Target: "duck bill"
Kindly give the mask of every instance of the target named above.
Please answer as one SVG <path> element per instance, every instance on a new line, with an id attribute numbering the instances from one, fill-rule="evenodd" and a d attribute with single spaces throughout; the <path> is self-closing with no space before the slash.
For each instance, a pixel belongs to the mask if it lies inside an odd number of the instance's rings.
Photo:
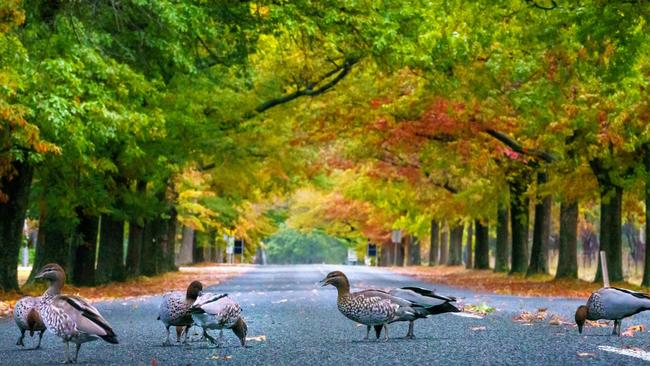
<path id="1" fill-rule="evenodd" d="M 578 328 L 579 334 L 582 334 L 583 330 L 583 324 L 578 324 Z"/>
<path id="2" fill-rule="evenodd" d="M 324 279 L 318 282 L 321 286 L 322 287 L 329 285 L 331 283 L 329 283 L 327 278 Z"/>

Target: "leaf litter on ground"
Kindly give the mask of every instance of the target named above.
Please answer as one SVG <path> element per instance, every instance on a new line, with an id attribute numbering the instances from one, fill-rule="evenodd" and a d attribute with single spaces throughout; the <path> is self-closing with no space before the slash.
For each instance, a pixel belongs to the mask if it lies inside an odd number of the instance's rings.
<path id="1" fill-rule="evenodd" d="M 627 327 L 625 331 L 621 333 L 621 336 L 630 337 L 634 337 L 634 334 L 638 332 L 643 332 L 645 331 L 645 327 L 644 326 L 639 324 L 640 325 L 635 325 Z"/>

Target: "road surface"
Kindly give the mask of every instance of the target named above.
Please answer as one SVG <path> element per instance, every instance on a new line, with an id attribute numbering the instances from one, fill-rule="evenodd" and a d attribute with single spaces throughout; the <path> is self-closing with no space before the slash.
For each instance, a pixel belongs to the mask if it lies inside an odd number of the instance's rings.
<path id="1" fill-rule="evenodd" d="M 97 307 L 113 326 L 121 344 L 115 345 L 100 341 L 84 344 L 79 357 L 79 364 L 150 365 L 155 358 L 158 365 L 382 365 L 609 365 L 639 364 L 650 360 L 650 332 L 637 333 L 634 337 L 611 337 L 611 328 L 586 328 L 586 334 L 579 335 L 575 327 L 568 325 L 551 325 L 546 321 L 530 325 L 515 322 L 511 319 L 522 312 L 545 307 L 549 314 L 557 314 L 569 321 L 580 301 L 558 298 L 531 298 L 486 294 L 426 283 L 378 268 L 314 265 L 310 266 L 277 266 L 255 267 L 245 274 L 208 289 L 217 292 L 226 292 L 241 302 L 249 331 L 248 348 L 240 348 L 234 334 L 226 330 L 224 346 L 220 348 L 198 341 L 186 346 L 161 347 L 165 327 L 156 319 L 160 296 L 96 303 Z M 456 296 L 468 305 L 484 303 L 499 309 L 481 319 L 446 314 L 417 321 L 415 327 L 416 340 L 392 339 L 387 342 L 361 341 L 366 327 L 359 327 L 339 313 L 336 307 L 336 293 L 333 287 L 320 287 L 315 283 L 336 268 L 348 274 L 353 288 L 386 288 L 410 285 L 435 288 L 439 293 Z M 42 350 L 24 350 L 14 346 L 19 332 L 11 319 L 1 319 L 0 324 L 0 364 L 15 365 L 56 364 L 63 360 L 63 343 L 52 334 L 45 334 Z M 632 324 L 650 324 L 650 313 L 637 315 L 623 323 L 623 329 Z M 391 337 L 403 337 L 407 332 L 407 323 L 391 325 Z M 32 339 L 25 339 L 28 346 L 32 345 Z"/>

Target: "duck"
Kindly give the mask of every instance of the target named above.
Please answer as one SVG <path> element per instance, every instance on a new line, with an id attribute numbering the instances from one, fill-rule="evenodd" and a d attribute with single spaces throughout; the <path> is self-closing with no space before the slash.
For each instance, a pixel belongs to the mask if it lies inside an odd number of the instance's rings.
<path id="1" fill-rule="evenodd" d="M 369 289 L 352 293 L 350 291 L 350 284 L 346 275 L 340 271 L 332 271 L 320 282 L 322 286 L 332 285 L 338 290 L 337 303 L 338 310 L 349 319 L 361 324 L 366 325 L 366 334 L 363 340 L 368 340 L 370 329 L 374 326 L 378 335 L 382 326 L 384 330 L 384 339 L 388 341 L 388 324 L 401 319 L 405 319 L 410 317 L 415 318 L 416 313 L 412 303 L 404 299 L 396 297 L 385 291 L 373 289 Z"/>
<path id="2" fill-rule="evenodd" d="M 393 319 L 390 323 L 404 321 L 409 321 L 409 327 L 405 339 L 414 339 L 414 324 L 415 320 L 429 317 L 431 315 L 435 315 L 453 312 L 460 312 L 462 311 L 451 303 L 456 302 L 457 298 L 450 296 L 445 296 L 437 294 L 432 290 L 416 287 L 404 287 L 400 288 L 388 290 L 388 294 L 406 301 L 410 303 L 411 310 L 403 312 L 403 316 Z M 379 338 L 382 326 L 375 326 L 376 336 Z"/>
<path id="3" fill-rule="evenodd" d="M 223 329 L 231 329 L 238 338 L 242 347 L 246 346 L 247 325 L 241 316 L 242 310 L 238 302 L 233 299 L 226 294 L 203 293 L 195 302 L 190 309 L 194 323 L 203 329 L 203 337 L 207 339 L 212 343 L 220 347 L 223 337 Z M 220 329 L 219 342 L 207 333 L 208 329 Z"/>
<path id="4" fill-rule="evenodd" d="M 32 349 L 39 349 L 41 345 L 41 341 L 44 333 L 46 331 L 46 327 L 39 313 L 38 308 L 41 298 L 37 297 L 25 296 L 16 302 L 13 312 L 13 317 L 16 324 L 21 332 L 21 334 L 16 344 L 18 346 L 25 346 L 23 341 L 25 336 L 25 332 L 29 331 L 30 337 L 33 337 L 35 332 L 39 332 L 38 344 Z"/>
<path id="5" fill-rule="evenodd" d="M 50 281 L 49 287 L 42 296 L 38 309 L 42 319 L 48 330 L 64 340 L 65 346 L 65 358 L 64 363 L 76 363 L 81 344 L 96 340 L 100 338 L 109 343 L 118 344 L 117 336 L 110 325 L 94 306 L 85 299 L 79 296 L 61 295 L 61 290 L 65 282 L 65 270 L 57 264 L 52 263 L 44 266 L 34 278 Z M 77 344 L 74 358 L 69 357 L 69 343 Z"/>
<path id="6" fill-rule="evenodd" d="M 169 292 L 163 295 L 163 298 L 159 308 L 158 320 L 162 321 L 166 328 L 167 335 L 166 339 L 163 343 L 163 347 L 171 345 L 170 338 L 170 327 L 175 325 L 177 332 L 177 342 L 180 342 L 181 334 L 185 333 L 184 344 L 187 344 L 189 329 L 193 324 L 193 320 L 189 310 L 200 294 L 203 289 L 203 284 L 199 281 L 192 281 L 184 293 L 180 291 Z"/>
<path id="7" fill-rule="evenodd" d="M 578 307 L 575 314 L 575 320 L 580 334 L 582 333 L 584 324 L 587 319 L 593 321 L 603 319 L 610 320 L 614 320 L 613 335 L 621 336 L 621 325 L 622 319 L 629 317 L 643 311 L 650 310 L 650 294 L 632 291 L 627 289 L 612 287 L 605 287 L 593 292 L 589 298 L 586 304 Z"/>

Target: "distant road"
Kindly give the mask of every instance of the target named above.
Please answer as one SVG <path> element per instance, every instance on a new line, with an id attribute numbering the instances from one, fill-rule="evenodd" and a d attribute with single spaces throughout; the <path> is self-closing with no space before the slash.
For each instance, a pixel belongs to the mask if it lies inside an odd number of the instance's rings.
<path id="1" fill-rule="evenodd" d="M 635 337 L 610 337 L 611 328 L 587 328 L 581 337 L 573 326 L 550 326 L 547 321 L 532 325 L 522 325 L 511 320 L 523 310 L 532 311 L 542 307 L 570 321 L 579 301 L 556 298 L 529 298 L 485 294 L 426 283 L 377 268 L 316 265 L 306 266 L 273 266 L 255 267 L 241 276 L 209 289 L 218 292 L 226 292 L 241 302 L 249 329 L 249 348 L 241 349 L 231 331 L 224 332 L 226 345 L 219 349 L 202 342 L 192 342 L 190 346 L 161 347 L 165 328 L 156 319 L 160 297 L 145 297 L 132 300 L 117 300 L 95 304 L 118 333 L 120 344 L 114 345 L 99 341 L 83 345 L 79 358 L 80 364 L 150 365 L 154 358 L 159 365 L 336 365 L 524 365 L 638 365 L 645 356 L 650 361 L 650 353 L 638 352 L 637 348 L 647 350 L 650 344 L 650 332 L 637 333 Z M 373 287 L 384 288 L 410 285 L 436 288 L 441 294 L 457 296 L 467 304 L 487 303 L 499 310 L 482 319 L 468 318 L 447 314 L 417 321 L 415 328 L 416 340 L 391 339 L 387 342 L 361 342 L 366 327 L 358 327 L 339 313 L 336 307 L 336 292 L 331 286 L 322 288 L 315 284 L 333 269 L 342 270 L 349 276 L 353 287 Z M 42 350 L 26 351 L 14 346 L 19 332 L 11 319 L 1 319 L 0 324 L 0 364 L 15 365 L 56 364 L 63 360 L 64 347 L 60 340 L 51 334 L 45 334 Z M 623 323 L 623 328 L 635 324 L 650 325 L 650 315 L 641 314 Z M 407 324 L 391 325 L 391 337 L 401 337 L 406 334 Z"/>

